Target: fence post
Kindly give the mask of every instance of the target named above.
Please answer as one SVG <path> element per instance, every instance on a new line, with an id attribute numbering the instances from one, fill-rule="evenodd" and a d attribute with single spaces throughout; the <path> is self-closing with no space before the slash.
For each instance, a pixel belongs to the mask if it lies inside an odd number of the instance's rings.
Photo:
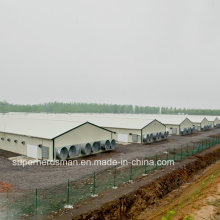
<path id="1" fill-rule="evenodd" d="M 130 169 L 130 173 L 129 182 L 132 182 L 132 163 L 131 161 Z"/>
<path id="2" fill-rule="evenodd" d="M 97 195 L 95 194 L 96 192 L 96 174 L 94 170 L 93 183 L 93 196 Z"/>
<path id="3" fill-rule="evenodd" d="M 115 165 L 114 172 L 114 178 L 113 187 L 115 190 L 116 186 L 116 167 Z"/>
<path id="4" fill-rule="evenodd" d="M 198 146 L 196 152 L 197 154 L 199 152 L 200 148 L 201 144 L 202 146 L 202 141 L 201 141 Z"/>
<path id="5" fill-rule="evenodd" d="M 35 193 L 36 197 L 35 202 L 36 216 L 38 212 L 38 190 L 36 188 Z"/>
<path id="6" fill-rule="evenodd" d="M 67 189 L 67 204 L 69 205 L 70 204 L 70 200 L 69 187 L 69 180 L 68 178 Z"/>
<path id="7" fill-rule="evenodd" d="M 8 190 L 10 189 L 7 189 L 7 195 L 6 193 L 7 201 L 7 207 L 6 220 L 8 220 L 8 211 L 9 201 L 8 197 L 9 199 Z"/>
<path id="8" fill-rule="evenodd" d="M 173 151 L 174 153 L 173 159 L 175 162 L 175 155 L 176 157 L 175 153 L 176 155 L 175 149 L 175 147 Z"/>
<path id="9" fill-rule="evenodd" d="M 182 152 L 182 144 L 181 147 L 181 161 L 183 157 Z"/>
<path id="10" fill-rule="evenodd" d="M 169 150 L 167 150 L 166 161 L 168 161 L 169 157 Z"/>
<path id="11" fill-rule="evenodd" d="M 156 166 L 156 170 L 158 168 L 157 161 L 157 153 L 155 156 Z"/>
<path id="12" fill-rule="evenodd" d="M 144 164 L 144 175 L 148 174 L 147 173 L 147 168 L 146 159 L 145 157 Z"/>

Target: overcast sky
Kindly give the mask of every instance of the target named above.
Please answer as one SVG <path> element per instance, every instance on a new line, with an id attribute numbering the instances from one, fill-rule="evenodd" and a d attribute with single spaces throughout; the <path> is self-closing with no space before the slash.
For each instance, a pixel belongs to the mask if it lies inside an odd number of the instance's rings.
<path id="1" fill-rule="evenodd" d="M 220 0 L 214 0 L 79 0 L 0 0 L 0 100 L 6 100 L 13 103 L 39 103 L 52 101 L 75 102 L 86 102 L 109 103 L 160 106 L 168 106 L 200 108 L 220 108 Z"/>

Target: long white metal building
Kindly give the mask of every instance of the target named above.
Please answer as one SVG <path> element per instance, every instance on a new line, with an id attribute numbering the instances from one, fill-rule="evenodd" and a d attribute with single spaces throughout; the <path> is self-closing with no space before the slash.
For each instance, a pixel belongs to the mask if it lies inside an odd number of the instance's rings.
<path id="1" fill-rule="evenodd" d="M 45 159 L 49 160 L 73 158 L 82 155 L 88 155 L 102 151 L 114 149 L 115 145 L 115 142 L 112 137 L 113 133 L 109 130 L 89 122 L 75 121 L 64 121 L 52 119 L 34 119 L 34 117 L 15 116 L 5 115 L 0 115 L 0 149 L 24 155 L 38 159 Z"/>
<path id="2" fill-rule="evenodd" d="M 190 134 L 195 130 L 206 130 L 212 127 L 218 127 L 220 124 L 218 117 L 210 116 L 172 115 L 128 114 L 60 114 L 34 113 L 9 113 L 7 114 L 0 114 L 0 149 L 13 152 L 35 158 L 51 160 L 59 159 L 74 158 L 79 156 L 88 155 L 100 152 L 114 149 L 115 145 L 115 141 L 129 143 L 151 143 L 167 139 L 169 134 L 182 135 Z"/>
<path id="3" fill-rule="evenodd" d="M 193 123 L 187 118 L 183 115 L 171 115 L 149 114 L 105 114 L 105 117 L 108 118 L 117 118 L 117 120 L 121 119 L 134 120 L 152 120 L 156 119 L 157 120 L 166 126 L 166 131 L 170 132 L 169 133 L 169 134 L 180 135 L 185 135 L 193 133 L 195 129 L 194 128 Z M 97 114 L 93 114 L 93 117 L 98 117 L 98 115 Z"/>
<path id="4" fill-rule="evenodd" d="M 115 117 L 131 118 L 146 119 L 156 119 L 161 122 L 165 125 L 170 134 L 185 135 L 190 134 L 196 130 L 203 130 L 203 131 L 207 130 L 211 128 L 210 124 L 214 124 L 217 125 L 213 127 L 220 127 L 220 125 L 218 117 L 209 117 L 209 121 L 206 117 L 207 116 L 195 115 L 177 115 L 157 114 L 124 114 L 121 116 L 120 114 L 116 114 Z"/>
<path id="5" fill-rule="evenodd" d="M 107 114 L 109 115 L 99 114 L 70 114 L 66 115 L 61 115 L 60 118 L 68 120 L 88 120 L 114 132 L 113 137 L 115 139 L 119 142 L 130 143 L 150 143 L 167 139 L 168 135 L 165 125 L 159 121 L 155 119 L 130 118 L 119 115 L 113 115 Z"/>
<path id="6" fill-rule="evenodd" d="M 34 119 L 52 120 L 69 121 L 67 122 L 74 121 L 89 121 L 102 127 L 109 130 L 113 131 L 113 139 L 119 142 L 132 143 L 151 143 L 156 141 L 165 140 L 168 136 L 168 132 L 166 132 L 166 126 L 158 120 L 154 119 L 148 119 L 127 117 L 123 117 L 123 115 L 109 114 L 47 114 L 43 113 L 39 114 L 33 114 L 35 113 L 30 114 L 26 113 L 25 116 L 31 119 L 36 118 Z M 23 117 L 22 114 L 18 115 L 14 113 L 13 117 Z"/>

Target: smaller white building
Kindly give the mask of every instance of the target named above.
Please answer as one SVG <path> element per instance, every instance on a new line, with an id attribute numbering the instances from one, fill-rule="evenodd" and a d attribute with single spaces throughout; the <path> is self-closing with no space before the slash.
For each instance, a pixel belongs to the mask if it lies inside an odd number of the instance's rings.
<path id="1" fill-rule="evenodd" d="M 211 128 L 219 128 L 220 126 L 220 121 L 218 117 L 216 116 L 206 116 L 207 120 L 208 120 L 210 125 L 211 125 Z"/>
<path id="2" fill-rule="evenodd" d="M 208 120 L 205 116 L 193 115 L 187 115 L 186 117 L 190 119 L 193 123 L 193 126 L 195 126 L 195 129 L 199 131 L 203 131 L 207 130 L 211 128 L 211 126 Z"/>

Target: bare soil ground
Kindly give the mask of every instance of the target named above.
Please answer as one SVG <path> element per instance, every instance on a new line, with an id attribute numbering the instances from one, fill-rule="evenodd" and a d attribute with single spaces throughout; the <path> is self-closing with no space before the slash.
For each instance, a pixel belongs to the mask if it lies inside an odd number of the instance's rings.
<path id="1" fill-rule="evenodd" d="M 165 198 L 161 200 L 159 206 L 155 205 L 155 207 L 150 207 L 143 211 L 137 218 L 139 220 L 144 220 L 146 219 L 151 220 L 168 219 L 169 215 L 173 220 L 191 219 L 198 220 L 203 220 L 220 219 L 220 160 L 218 162 L 205 169 L 205 170 L 192 178 L 192 180 L 186 183 L 176 190 L 168 194 Z"/>
<path id="2" fill-rule="evenodd" d="M 13 166 L 11 161 L 7 158 L 16 156 L 16 154 L 4 151 L 0 151 L 0 182 L 12 185 L 13 189 L 21 192 L 27 190 L 31 190 L 36 188 L 40 188 L 51 187 L 66 182 L 68 178 L 70 181 L 79 179 L 92 174 L 95 170 L 96 172 L 109 168 L 109 166 L 43 166 L 29 166 L 23 167 L 17 166 Z M 185 144 L 189 144 L 193 142 L 197 142 L 206 138 L 212 135 L 216 135 L 220 133 L 220 129 L 214 129 L 209 131 L 203 132 L 198 132 L 195 134 L 183 137 L 179 136 L 170 136 L 167 141 L 160 142 L 149 145 L 134 144 L 124 145 L 116 145 L 116 151 L 99 154 L 84 158 L 82 159 L 89 160 L 102 160 L 111 158 L 119 161 L 122 159 L 126 160 L 130 160 L 141 157 L 145 156 L 149 157 L 162 152 L 173 149 L 174 147 L 179 148 Z"/>

